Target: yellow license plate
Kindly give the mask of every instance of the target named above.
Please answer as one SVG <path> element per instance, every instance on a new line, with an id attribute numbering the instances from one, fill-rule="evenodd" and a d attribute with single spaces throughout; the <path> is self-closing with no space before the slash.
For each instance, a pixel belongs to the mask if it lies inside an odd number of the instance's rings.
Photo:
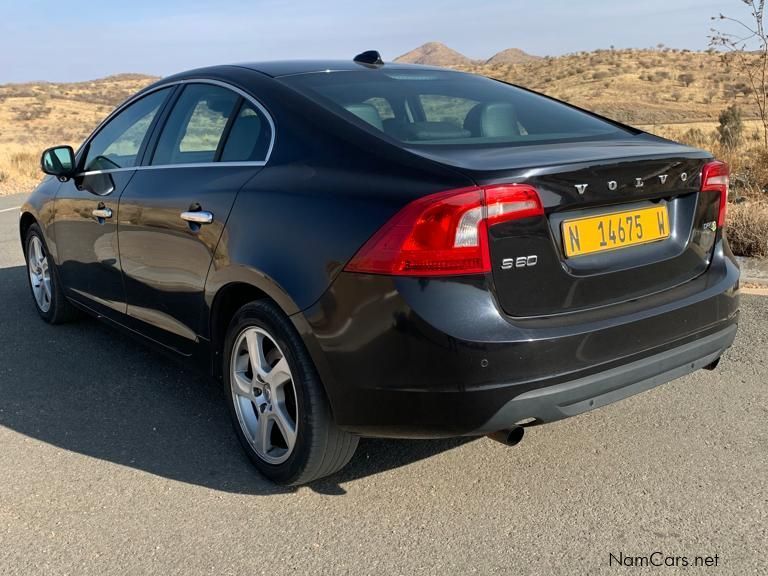
<path id="1" fill-rule="evenodd" d="M 612 213 L 599 216 L 567 220 L 562 223 L 563 244 L 566 256 L 570 257 L 600 252 L 657 241 L 669 237 L 670 231 L 667 205 L 662 205 L 651 208 Z"/>

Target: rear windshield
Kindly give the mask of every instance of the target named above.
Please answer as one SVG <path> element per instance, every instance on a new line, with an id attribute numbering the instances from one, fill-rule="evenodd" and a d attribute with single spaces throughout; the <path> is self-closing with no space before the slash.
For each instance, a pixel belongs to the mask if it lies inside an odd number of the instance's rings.
<path id="1" fill-rule="evenodd" d="M 628 132 L 611 123 L 539 95 L 484 77 L 456 72 L 404 70 L 395 69 L 303 74 L 281 78 L 283 82 L 297 89 L 325 106 L 353 116 L 403 143 L 414 145 L 514 145 L 537 144 L 588 139 L 608 139 L 625 136 Z"/>

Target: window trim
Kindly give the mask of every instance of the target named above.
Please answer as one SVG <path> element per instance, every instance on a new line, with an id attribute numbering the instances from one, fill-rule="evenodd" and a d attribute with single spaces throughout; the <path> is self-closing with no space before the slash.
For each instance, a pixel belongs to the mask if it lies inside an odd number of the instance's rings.
<path id="1" fill-rule="evenodd" d="M 205 78 L 199 78 L 195 77 L 163 83 L 156 86 L 149 90 L 143 91 L 131 97 L 118 107 L 104 120 L 97 127 L 91 135 L 80 148 L 77 154 L 79 163 L 79 156 L 106 125 L 117 115 L 136 101 L 162 89 L 189 84 L 209 84 L 222 87 L 232 91 L 255 106 L 266 118 L 271 131 L 270 140 L 265 159 L 257 161 L 223 162 L 218 161 L 201 163 L 147 165 L 146 150 L 139 165 L 131 167 L 81 172 L 76 177 L 130 171 L 177 168 L 228 167 L 261 167 L 266 166 L 270 159 L 275 145 L 276 133 L 274 120 L 264 105 L 253 96 L 239 87 L 223 81 Z M 176 93 L 171 93 L 158 115 L 163 114 L 163 128 L 168 115 L 164 112 L 170 112 L 178 99 Z M 154 132 L 157 126 L 151 128 L 150 142 L 155 136 Z"/>

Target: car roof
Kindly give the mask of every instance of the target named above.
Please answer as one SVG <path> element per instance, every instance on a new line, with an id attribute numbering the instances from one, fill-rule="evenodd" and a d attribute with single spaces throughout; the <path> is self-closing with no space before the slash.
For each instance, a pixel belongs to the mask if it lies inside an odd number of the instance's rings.
<path id="1" fill-rule="evenodd" d="M 242 63 L 236 64 L 236 66 L 253 70 L 272 77 L 277 77 L 318 72 L 335 71 L 354 71 L 373 68 L 350 60 L 283 60 L 277 61 Z M 375 69 L 398 70 L 406 69 L 427 70 L 445 70 L 437 67 L 411 64 L 389 62 L 379 66 Z"/>

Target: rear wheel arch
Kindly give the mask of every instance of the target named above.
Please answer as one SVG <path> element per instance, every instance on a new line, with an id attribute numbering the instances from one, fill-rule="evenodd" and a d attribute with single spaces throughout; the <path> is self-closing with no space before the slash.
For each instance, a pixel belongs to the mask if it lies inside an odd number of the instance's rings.
<path id="1" fill-rule="evenodd" d="M 244 305 L 250 302 L 265 299 L 275 303 L 274 299 L 270 298 L 267 293 L 251 284 L 243 282 L 233 282 L 220 288 L 215 294 L 209 313 L 209 331 L 211 342 L 212 355 L 211 372 L 217 378 L 221 376 L 223 346 L 225 341 L 227 329 L 236 312 Z"/>
<path id="2" fill-rule="evenodd" d="M 221 378 L 223 365 L 223 351 L 228 327 L 236 313 L 243 305 L 259 300 L 266 300 L 272 303 L 278 308 L 289 318 L 308 351 L 319 374 L 333 413 L 333 399 L 328 389 L 329 385 L 330 372 L 316 341 L 312 336 L 309 324 L 302 314 L 295 310 L 289 310 L 270 294 L 251 283 L 243 281 L 233 281 L 219 288 L 214 297 L 209 312 L 209 329 L 211 357 L 210 369 L 212 374 L 216 379 Z"/>

